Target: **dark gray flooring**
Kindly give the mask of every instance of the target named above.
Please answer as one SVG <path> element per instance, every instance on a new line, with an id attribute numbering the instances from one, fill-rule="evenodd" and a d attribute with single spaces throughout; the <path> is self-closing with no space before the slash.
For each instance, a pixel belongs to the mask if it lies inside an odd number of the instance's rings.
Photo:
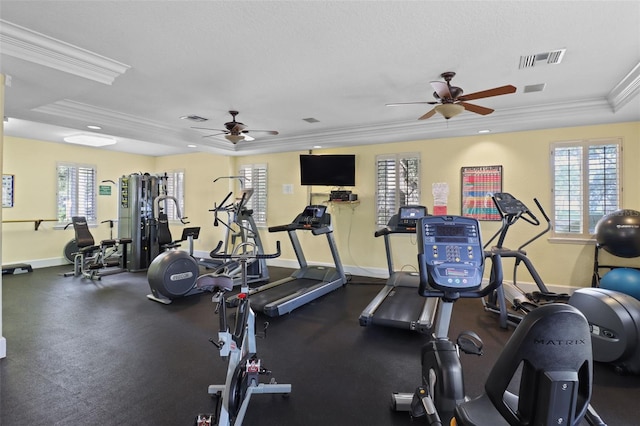
<path id="1" fill-rule="evenodd" d="M 207 395 L 208 384 L 223 383 L 226 365 L 208 339 L 217 335 L 217 321 L 210 295 L 205 294 L 177 300 L 167 307 L 147 300 L 148 287 L 144 273 L 107 276 L 99 282 L 59 276 L 69 266 L 36 270 L 29 274 L 3 276 L 4 335 L 7 340 L 8 356 L 0 361 L 1 387 L 0 423 L 4 426 L 23 425 L 191 425 L 196 413 L 214 411 L 215 400 Z M 407 414 L 389 411 L 390 394 L 394 391 L 412 391 L 420 380 L 419 352 L 425 337 L 407 331 L 377 327 L 360 327 L 358 321 L 359 314 L 382 286 L 381 280 L 354 277 L 350 284 L 281 318 L 258 317 L 258 326 L 268 319 L 270 323 L 267 339 L 258 339 L 258 354 L 277 382 L 293 384 L 293 391 L 289 398 L 273 395 L 256 395 L 250 405 L 245 425 L 411 425 Z M 484 312 L 478 300 L 463 300 L 455 306 L 452 336 L 465 329 L 476 330 L 486 342 L 484 357 L 463 356 L 468 395 L 477 395 L 493 362 L 510 333 L 500 329 L 494 316 Z M 609 425 L 632 425 L 637 424 L 640 377 L 618 377 L 608 366 L 596 365 L 593 404 Z M 272 279 L 288 275 L 290 271 L 272 267 Z"/>

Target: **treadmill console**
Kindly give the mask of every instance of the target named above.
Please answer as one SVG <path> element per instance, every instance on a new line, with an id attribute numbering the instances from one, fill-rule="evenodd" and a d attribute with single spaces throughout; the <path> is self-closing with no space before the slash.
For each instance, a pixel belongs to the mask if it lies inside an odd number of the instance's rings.
<path id="1" fill-rule="evenodd" d="M 302 213 L 297 216 L 295 222 L 298 225 L 305 227 L 319 227 L 331 224 L 330 223 L 330 215 L 326 213 L 327 206 L 321 205 L 310 205 L 304 208 Z"/>
<path id="2" fill-rule="evenodd" d="M 397 227 L 402 229 L 411 230 L 415 230 L 418 222 L 421 218 L 427 215 L 427 209 L 425 206 L 413 205 L 400 206 L 397 217 L 398 222 Z"/>
<path id="3" fill-rule="evenodd" d="M 479 288 L 482 282 L 484 263 L 484 255 L 478 221 L 472 218 L 455 216 L 426 216 L 420 220 L 420 226 L 418 234 L 420 281 L 420 294 L 427 290 L 427 285 L 442 291 L 458 291 L 475 290 Z"/>

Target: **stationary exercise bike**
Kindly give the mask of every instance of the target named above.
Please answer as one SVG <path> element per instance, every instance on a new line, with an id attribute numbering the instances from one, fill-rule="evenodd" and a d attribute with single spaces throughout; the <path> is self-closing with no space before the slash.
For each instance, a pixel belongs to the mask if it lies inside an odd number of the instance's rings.
<path id="1" fill-rule="evenodd" d="M 565 304 L 551 304 L 540 307 L 524 318 L 505 347 L 493 369 L 485 386 L 485 394 L 470 401 L 465 394 L 462 367 L 458 352 L 482 355 L 482 341 L 474 332 L 463 332 L 454 343 L 447 337 L 454 303 L 461 298 L 481 298 L 494 291 L 502 285 L 502 266 L 499 252 L 483 252 L 478 221 L 472 218 L 452 216 L 434 216 L 421 219 L 418 235 L 420 282 L 418 293 L 424 297 L 438 297 L 441 301 L 436 318 L 433 335 L 422 349 L 422 382 L 413 393 L 393 393 L 392 408 L 398 411 L 410 411 L 412 418 L 421 419 L 431 425 L 573 425 L 577 425 L 583 417 L 592 425 L 605 425 L 589 404 L 592 384 L 592 363 L 589 326 L 585 318 L 577 309 Z M 482 287 L 485 258 L 491 258 L 491 272 L 488 285 Z M 514 393 L 509 386 L 521 367 L 519 392 Z"/>
<path id="2" fill-rule="evenodd" d="M 201 288 L 216 292 L 212 300 L 217 303 L 216 311 L 219 317 L 219 328 L 218 339 L 209 339 L 217 347 L 222 357 L 229 359 L 225 383 L 220 385 L 210 385 L 207 392 L 218 397 L 217 414 L 199 414 L 196 419 L 196 425 L 215 424 L 219 426 L 238 426 L 242 424 L 252 394 L 279 394 L 288 395 L 291 391 L 291 384 L 279 384 L 272 378 L 269 383 L 259 383 L 259 376 L 272 373 L 263 367 L 257 355 L 255 321 L 255 316 L 250 304 L 247 277 L 247 263 L 259 259 L 277 258 L 280 254 L 280 244 L 278 240 L 275 254 L 260 254 L 253 243 L 240 243 L 231 254 L 217 254 L 222 259 L 238 261 L 242 266 L 242 281 L 239 299 L 235 316 L 235 324 L 232 330 L 228 323 L 224 294 L 233 289 L 234 283 L 233 277 L 206 275 L 199 277 L 197 285 Z M 269 324 L 265 323 L 264 334 Z"/>

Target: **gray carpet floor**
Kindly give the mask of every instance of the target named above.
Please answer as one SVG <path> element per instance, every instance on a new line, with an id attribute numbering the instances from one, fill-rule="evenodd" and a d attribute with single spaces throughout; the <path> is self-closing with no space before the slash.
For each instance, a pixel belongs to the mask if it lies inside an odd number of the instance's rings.
<path id="1" fill-rule="evenodd" d="M 8 356 L 0 361 L 1 387 L 0 423 L 4 426 L 23 425 L 191 425 L 197 413 L 215 411 L 215 399 L 207 395 L 208 384 L 224 383 L 226 364 L 208 339 L 217 335 L 217 319 L 209 293 L 176 300 L 170 306 L 147 301 L 148 286 L 145 273 L 108 276 L 97 282 L 58 275 L 70 267 L 53 267 L 3 277 L 3 333 L 7 340 Z M 258 339 L 258 355 L 279 383 L 292 383 L 293 391 L 287 399 L 277 395 L 257 395 L 251 401 L 245 425 L 411 425 L 408 414 L 389 410 L 391 392 L 411 392 L 420 382 L 419 355 L 426 337 L 413 332 L 376 326 L 360 327 L 358 320 L 359 314 L 384 284 L 382 280 L 354 277 L 349 284 L 280 318 L 269 318 L 258 314 L 257 326 L 268 320 L 270 324 L 266 339 Z M 485 341 L 485 356 L 462 355 L 467 395 L 474 396 L 481 392 L 486 375 L 511 332 L 499 329 L 496 316 L 484 311 L 479 300 L 462 300 L 455 305 L 451 336 L 467 329 L 476 331 Z M 640 396 L 640 378 L 619 376 L 607 365 L 596 365 L 593 404 L 609 425 L 635 425 L 640 412 L 636 404 Z M 290 275 L 290 270 L 270 267 L 272 280 Z"/>

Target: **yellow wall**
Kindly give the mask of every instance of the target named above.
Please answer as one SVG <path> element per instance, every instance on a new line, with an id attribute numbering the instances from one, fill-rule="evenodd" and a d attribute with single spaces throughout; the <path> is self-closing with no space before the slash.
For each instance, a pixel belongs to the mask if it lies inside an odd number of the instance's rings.
<path id="1" fill-rule="evenodd" d="M 120 176 L 138 172 L 154 171 L 155 158 L 147 156 L 126 154 L 91 148 L 16 138 L 5 136 L 4 141 L 3 173 L 15 175 L 15 192 L 14 208 L 3 208 L 3 220 L 42 219 L 56 219 L 56 163 L 60 161 L 96 165 L 99 185 L 102 180 L 112 180 L 117 182 Z M 2 255 L 3 264 L 27 261 L 38 267 L 38 262 L 60 260 L 65 244 L 74 236 L 72 227 L 64 231 L 54 229 L 54 222 L 45 222 L 34 232 L 34 223 L 2 223 L 2 237 L 4 249 Z M 98 222 L 118 218 L 118 187 L 112 185 L 111 196 L 97 196 Z M 96 240 L 109 238 L 109 228 L 106 223 L 91 230 Z"/>
<path id="2" fill-rule="evenodd" d="M 375 156 L 386 153 L 419 152 L 421 157 L 421 203 L 433 210 L 432 183 L 449 183 L 448 213 L 460 213 L 460 167 L 467 166 L 503 165 L 503 191 L 510 192 L 533 208 L 535 196 L 547 209 L 551 204 L 549 148 L 552 142 L 565 140 L 622 137 L 624 150 L 623 179 L 624 184 L 623 207 L 640 210 L 640 197 L 635 184 L 640 180 L 640 122 L 592 126 L 409 142 L 314 151 L 314 153 L 356 153 L 356 187 L 350 189 L 358 194 L 359 204 L 355 206 L 330 205 L 338 248 L 344 265 L 352 272 L 380 276 L 387 272 L 382 238 L 375 238 Z M 310 192 L 326 192 L 327 188 L 299 186 L 298 152 L 236 157 L 229 157 L 199 153 L 154 158 L 5 137 L 4 172 L 16 174 L 16 207 L 4 210 L 5 219 L 18 218 L 53 217 L 55 212 L 55 161 L 69 161 L 97 164 L 99 179 L 117 179 L 120 175 L 140 171 L 158 172 L 185 169 L 186 197 L 185 213 L 193 226 L 202 226 L 201 237 L 195 244 L 196 251 L 209 252 L 222 237 L 223 227 L 212 227 L 213 213 L 207 212 L 231 190 L 238 190 L 234 180 L 212 182 L 216 177 L 234 175 L 241 164 L 268 164 L 268 226 L 289 223 L 309 201 Z M 528 253 L 548 285 L 581 286 L 590 285 L 593 262 L 593 244 L 556 244 L 545 237 L 528 247 Z M 3 263 L 57 258 L 72 232 L 53 231 L 51 225 L 43 225 L 41 231 L 33 232 L 31 224 L 4 224 L 3 229 Z M 393 239 L 395 268 L 413 269 L 416 257 L 415 236 L 401 236 Z M 299 237 L 310 262 L 330 263 L 331 259 L 325 238 L 303 233 Z M 286 233 L 269 234 L 265 228 L 261 233 L 266 251 L 272 251 L 276 240 L 282 240 L 283 254 L 278 263 L 295 261 Z M 513 230 L 505 245 L 514 248 L 541 230 L 520 222 Z M 116 218 L 117 202 L 114 189 L 112 197 L 99 197 L 99 219 Z M 483 236 L 488 239 L 498 228 L 498 222 L 481 222 Z M 293 193 L 286 194 L 283 187 L 288 184 L 293 185 Z M 327 195 L 313 197 L 313 202 L 326 201 Z M 505 269 L 508 278 L 511 274 L 508 264 Z M 530 281 L 523 271 L 521 280 Z"/>

